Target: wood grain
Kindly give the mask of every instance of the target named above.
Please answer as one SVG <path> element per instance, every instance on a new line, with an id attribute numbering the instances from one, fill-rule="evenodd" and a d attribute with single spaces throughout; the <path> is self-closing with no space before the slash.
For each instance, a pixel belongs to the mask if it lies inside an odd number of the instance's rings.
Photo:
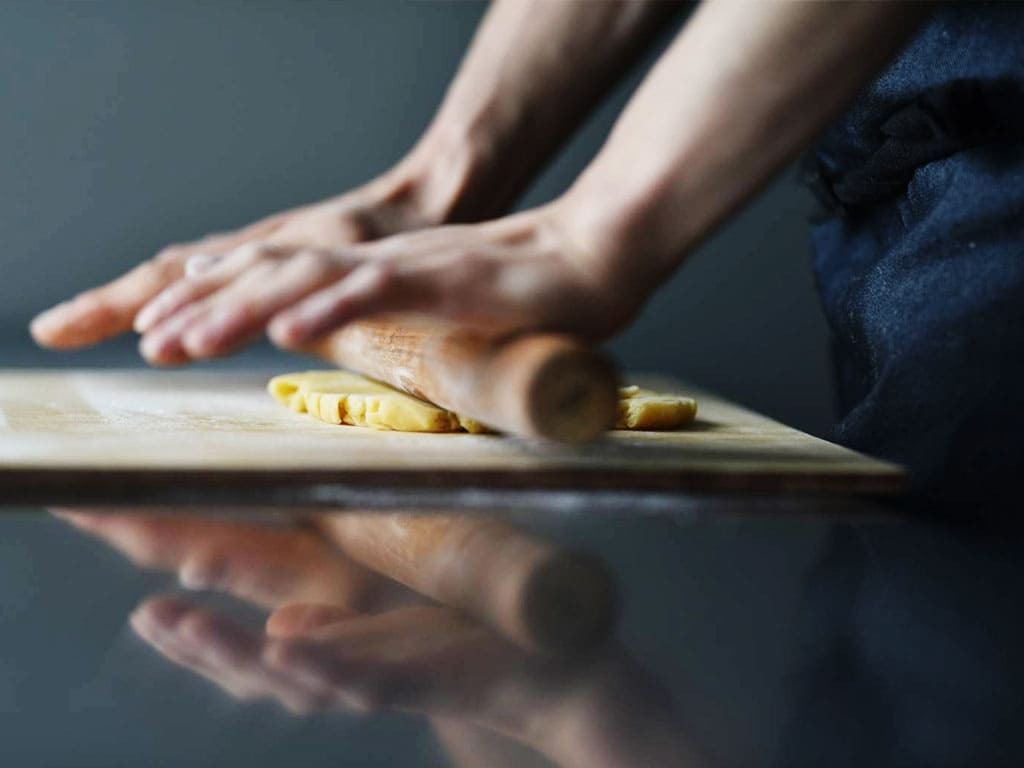
<path id="1" fill-rule="evenodd" d="M 281 407 L 265 392 L 267 373 L 108 371 L 0 371 L 0 503 L 231 503 L 289 503 L 300 496 L 314 504 L 331 499 L 330 489 L 406 490 L 405 506 L 416 490 L 480 488 L 491 489 L 739 494 L 892 495 L 903 490 L 902 470 L 800 432 L 709 394 L 673 382 L 640 380 L 645 385 L 695 396 L 699 402 L 698 420 L 691 428 L 670 432 L 612 432 L 595 444 L 569 448 L 491 435 L 398 433 L 324 424 Z"/>
<path id="2" fill-rule="evenodd" d="M 368 319 L 350 323 L 323 338 L 310 350 L 330 362 L 383 382 L 504 433 L 570 444 L 586 443 L 601 436 L 615 422 L 617 379 L 612 364 L 597 350 L 568 335 L 533 333 L 509 336 L 442 321 L 401 317 Z"/>

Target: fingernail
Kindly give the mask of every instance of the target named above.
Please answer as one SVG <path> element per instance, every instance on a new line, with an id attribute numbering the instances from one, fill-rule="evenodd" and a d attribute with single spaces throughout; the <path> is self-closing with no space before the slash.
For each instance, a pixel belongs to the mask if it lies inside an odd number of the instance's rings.
<path id="1" fill-rule="evenodd" d="M 285 347 L 292 346 L 302 341 L 302 325 L 292 317 L 280 317 L 273 320 L 268 327 L 268 335 L 275 344 Z"/>
<path id="2" fill-rule="evenodd" d="M 189 330 L 182 338 L 182 344 L 189 353 L 195 356 L 202 356 L 211 354 L 215 352 L 229 330 L 236 321 L 236 311 L 230 308 L 221 308 L 213 311 L 203 323 Z"/>
<path id="3" fill-rule="evenodd" d="M 222 260 L 223 256 L 211 254 L 196 254 L 188 259 L 185 266 L 185 271 L 186 277 L 192 277 L 197 276 L 207 271 Z"/>
<path id="4" fill-rule="evenodd" d="M 58 307 L 54 307 L 39 314 L 32 319 L 31 324 L 32 329 L 41 328 L 52 323 L 54 316 L 58 309 Z"/>
<path id="5" fill-rule="evenodd" d="M 137 609 L 129 616 L 129 623 L 132 628 L 139 636 L 148 641 L 152 641 L 155 637 L 156 633 L 156 626 L 151 617 L 142 609 Z"/>
<path id="6" fill-rule="evenodd" d="M 138 333 L 143 334 L 150 330 L 155 323 L 162 312 L 162 303 L 158 298 L 148 303 L 136 316 L 133 323 L 134 330 Z"/>
<path id="7" fill-rule="evenodd" d="M 142 337 L 139 344 L 139 349 L 140 353 L 146 360 L 151 361 L 157 359 L 163 345 L 164 341 L 159 335 L 151 334 Z"/>

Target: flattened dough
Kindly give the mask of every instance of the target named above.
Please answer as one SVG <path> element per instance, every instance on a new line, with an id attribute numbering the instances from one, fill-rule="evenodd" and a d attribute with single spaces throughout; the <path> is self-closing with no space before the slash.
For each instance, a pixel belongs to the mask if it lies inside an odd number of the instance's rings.
<path id="1" fill-rule="evenodd" d="M 282 375 L 272 378 L 268 385 L 270 394 L 296 412 L 305 412 L 327 423 L 356 425 L 382 430 L 417 432 L 453 432 L 458 431 L 483 432 L 487 429 L 477 422 L 462 417 L 388 386 L 349 372 L 335 371 L 312 371 Z"/>
<path id="2" fill-rule="evenodd" d="M 616 429 L 651 430 L 665 430 L 677 428 L 693 421 L 697 411 L 697 403 L 694 399 L 673 395 L 660 394 L 634 386 L 620 387 L 616 425 Z"/>
<path id="3" fill-rule="evenodd" d="M 276 376 L 268 383 L 268 390 L 273 397 L 296 412 L 309 414 L 327 423 L 355 425 L 383 430 L 418 432 L 451 432 L 462 431 L 481 433 L 490 431 L 484 425 L 399 391 L 391 387 L 345 371 L 330 370 L 294 373 Z M 694 420 L 697 402 L 689 398 L 659 394 L 631 386 L 620 389 L 616 429 L 654 430 L 673 429 Z"/>

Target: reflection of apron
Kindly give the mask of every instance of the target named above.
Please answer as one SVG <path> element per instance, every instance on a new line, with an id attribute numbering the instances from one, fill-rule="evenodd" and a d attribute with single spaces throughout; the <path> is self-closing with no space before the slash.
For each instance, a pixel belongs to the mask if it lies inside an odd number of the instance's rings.
<path id="1" fill-rule="evenodd" d="M 933 19 L 880 78 L 823 138 L 809 167 L 809 180 L 827 213 L 814 224 L 815 271 L 833 339 L 841 414 L 835 437 L 847 445 L 906 464 L 913 470 L 919 514 L 940 513 L 948 523 L 837 525 L 821 562 L 808 576 L 803 615 L 807 625 L 790 720 L 777 765 L 1024 767 L 1024 449 L 1024 5 L 940 5 Z"/>

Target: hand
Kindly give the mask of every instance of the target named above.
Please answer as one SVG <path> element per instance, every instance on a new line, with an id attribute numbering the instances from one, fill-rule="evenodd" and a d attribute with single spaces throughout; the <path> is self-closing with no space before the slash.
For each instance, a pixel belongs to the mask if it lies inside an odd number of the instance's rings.
<path id="1" fill-rule="evenodd" d="M 430 716 L 445 742 L 471 764 L 515 765 L 510 743 L 500 733 L 537 750 L 564 766 L 678 764 L 692 749 L 679 734 L 664 693 L 619 649 L 576 662 L 529 655 L 477 624 L 445 607 L 417 605 L 394 608 L 411 597 L 360 569 L 309 529 L 263 527 L 244 523 L 175 516 L 61 512 L 59 516 L 114 546 L 140 565 L 174 571 L 185 585 L 225 591 L 272 610 L 263 632 L 241 627 L 224 617 L 171 596 L 147 599 L 131 617 L 136 632 L 167 658 L 211 680 L 238 699 L 271 698 L 296 714 L 328 708 L 368 711 L 391 708 Z"/>
<path id="2" fill-rule="evenodd" d="M 111 283 L 89 291 L 38 316 L 31 325 L 31 333 L 40 345 L 57 348 L 82 347 L 131 330 L 138 310 L 185 273 L 185 263 L 195 255 L 222 255 L 252 241 L 291 248 L 337 248 L 405 231 L 459 221 L 481 221 L 503 214 L 611 85 L 643 51 L 675 9 L 668 3 L 588 4 L 497 2 L 489 11 L 437 114 L 416 146 L 395 168 L 373 183 L 325 203 L 278 214 L 238 231 L 166 248 L 154 258 Z"/>
<path id="3" fill-rule="evenodd" d="M 136 328 L 145 334 L 140 347 L 148 362 L 167 365 L 226 354 L 268 328 L 272 341 L 285 348 L 298 348 L 352 319 L 372 314 L 402 312 L 425 313 L 505 331 L 537 328 L 573 332 L 589 338 L 604 338 L 626 324 L 645 296 L 605 268 L 605 254 L 580 248 L 572 237 L 571 223 L 555 205 L 484 224 L 452 226 L 398 235 L 372 243 L 345 248 L 280 247 L 272 242 L 247 245 L 221 257 L 189 261 L 187 275 L 156 297 L 139 313 Z"/>
<path id="4" fill-rule="evenodd" d="M 279 213 L 233 232 L 210 235 L 193 242 L 168 246 L 155 256 L 114 281 L 88 291 L 37 316 L 32 322 L 31 332 L 36 341 L 43 346 L 64 349 L 89 345 L 131 330 L 138 311 L 156 295 L 184 276 L 186 263 L 198 254 L 207 257 L 228 253 L 248 243 L 256 241 L 282 247 L 330 247 L 361 242 L 394 233 L 440 223 L 452 212 L 445 201 L 451 192 L 432 178 L 431 167 L 442 154 L 437 141 L 425 140 L 405 160 L 379 179 L 346 194 L 315 204 Z"/>

